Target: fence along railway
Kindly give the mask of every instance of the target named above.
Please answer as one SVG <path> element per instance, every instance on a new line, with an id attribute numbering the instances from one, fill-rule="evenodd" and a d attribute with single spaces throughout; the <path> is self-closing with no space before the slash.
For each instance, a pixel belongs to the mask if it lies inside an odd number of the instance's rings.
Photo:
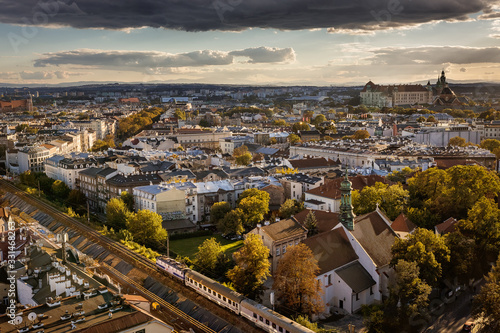
<path id="1" fill-rule="evenodd" d="M 142 270 L 150 276 L 144 281 L 147 283 L 146 290 L 150 290 L 151 294 L 145 295 L 150 300 L 152 295 L 161 292 L 161 297 L 174 306 L 178 307 L 183 319 L 189 323 L 193 320 L 199 322 L 192 328 L 199 332 L 217 332 L 221 333 L 262 332 L 261 330 L 253 326 L 240 317 L 216 306 L 182 284 L 164 276 L 159 273 L 155 264 L 142 256 L 125 247 L 120 243 L 102 235 L 92 228 L 77 220 L 66 215 L 50 205 L 22 191 L 9 182 L 0 179 L 0 192 L 7 192 L 2 198 L 10 201 L 13 206 L 22 207 L 24 211 L 30 214 L 37 211 L 33 217 L 42 225 L 54 231 L 60 232 L 63 230 L 68 233 L 72 245 L 96 260 L 101 262 L 110 255 L 114 255 L 123 260 L 113 268 L 125 275 L 135 267 Z M 185 301 L 178 303 L 178 293 L 186 297 Z M 84 239 L 94 242 L 94 244 L 84 244 Z M 174 315 L 181 316 L 176 311 Z M 190 301 L 195 300 L 199 305 Z M 210 312 L 203 308 L 209 308 Z M 169 308 L 164 309 L 171 312 Z"/>

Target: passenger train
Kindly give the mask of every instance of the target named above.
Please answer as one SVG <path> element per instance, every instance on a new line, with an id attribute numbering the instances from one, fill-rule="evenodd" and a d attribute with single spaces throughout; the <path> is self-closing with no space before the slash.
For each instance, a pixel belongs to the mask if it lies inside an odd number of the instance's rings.
<path id="1" fill-rule="evenodd" d="M 156 257 L 156 264 L 161 271 L 171 276 L 180 280 L 187 286 L 193 289 L 199 294 L 239 315 L 254 323 L 258 327 L 269 333 L 314 333 L 314 331 L 308 329 L 286 317 L 246 297 L 199 273 L 172 259 L 165 256 Z"/>

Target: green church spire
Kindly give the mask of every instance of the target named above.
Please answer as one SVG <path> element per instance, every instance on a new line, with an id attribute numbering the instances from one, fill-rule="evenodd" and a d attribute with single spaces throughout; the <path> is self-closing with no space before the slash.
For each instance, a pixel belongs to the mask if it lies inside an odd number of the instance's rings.
<path id="1" fill-rule="evenodd" d="M 353 210 L 351 193 L 352 189 L 352 184 L 348 178 L 348 171 L 346 165 L 345 179 L 341 183 L 340 189 L 341 191 L 340 217 L 339 218 L 340 221 L 348 230 L 353 231 L 354 229 L 354 216 Z"/>

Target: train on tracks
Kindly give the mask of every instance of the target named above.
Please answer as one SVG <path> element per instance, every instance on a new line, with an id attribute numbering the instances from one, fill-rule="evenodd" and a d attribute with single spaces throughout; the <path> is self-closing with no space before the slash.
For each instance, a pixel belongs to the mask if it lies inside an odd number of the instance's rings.
<path id="1" fill-rule="evenodd" d="M 178 279 L 187 286 L 193 289 L 201 295 L 215 303 L 245 318 L 253 323 L 258 327 L 269 333 L 313 333 L 315 332 L 278 313 L 252 300 L 247 298 L 231 289 L 189 268 L 173 259 L 166 256 L 161 256 L 156 258 L 156 265 L 163 273 Z"/>

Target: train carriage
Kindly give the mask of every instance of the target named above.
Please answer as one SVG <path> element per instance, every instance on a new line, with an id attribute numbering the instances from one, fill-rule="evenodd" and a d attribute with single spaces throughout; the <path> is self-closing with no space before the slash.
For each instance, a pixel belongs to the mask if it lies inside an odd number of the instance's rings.
<path id="1" fill-rule="evenodd" d="M 257 326 L 267 332 L 274 333 L 314 333 L 314 331 L 310 330 L 290 319 L 250 299 L 244 299 L 241 303 L 240 315 L 252 322 Z"/>
<path id="2" fill-rule="evenodd" d="M 156 258 L 156 263 L 157 267 L 158 267 L 166 272 L 170 275 L 175 277 L 183 281 L 185 280 L 185 272 L 189 270 L 186 265 L 180 263 L 173 259 L 166 256 L 160 256 Z"/>
<path id="3" fill-rule="evenodd" d="M 223 307 L 227 308 L 239 315 L 240 313 L 240 302 L 246 298 L 240 294 L 197 272 L 192 270 L 188 270 L 185 275 L 185 284 L 194 289 L 200 294 Z"/>

